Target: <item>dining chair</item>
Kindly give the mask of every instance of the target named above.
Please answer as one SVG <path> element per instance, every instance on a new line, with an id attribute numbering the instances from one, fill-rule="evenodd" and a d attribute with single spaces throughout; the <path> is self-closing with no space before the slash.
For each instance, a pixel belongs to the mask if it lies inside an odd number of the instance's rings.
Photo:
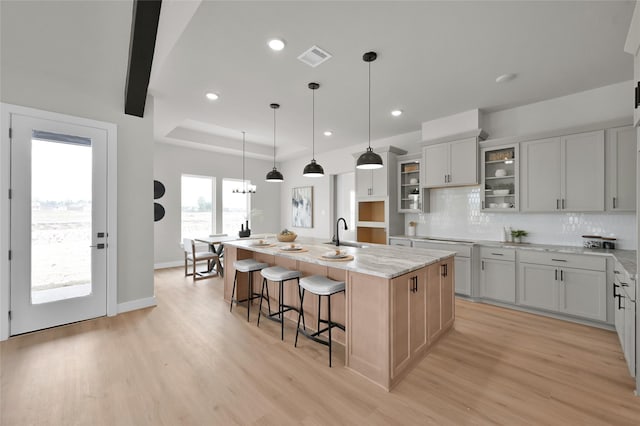
<path id="1" fill-rule="evenodd" d="M 184 253 L 184 260 L 185 276 L 193 276 L 193 281 L 209 278 L 216 275 L 211 275 L 212 266 L 212 262 L 215 262 L 218 266 L 218 270 L 221 270 L 221 267 L 218 254 L 210 251 L 197 251 L 195 240 L 186 238 L 183 239 Z M 198 262 L 203 262 L 207 261 L 207 271 L 203 272 L 198 272 L 196 266 Z M 188 273 L 189 262 L 191 262 L 192 268 L 192 272 Z"/>

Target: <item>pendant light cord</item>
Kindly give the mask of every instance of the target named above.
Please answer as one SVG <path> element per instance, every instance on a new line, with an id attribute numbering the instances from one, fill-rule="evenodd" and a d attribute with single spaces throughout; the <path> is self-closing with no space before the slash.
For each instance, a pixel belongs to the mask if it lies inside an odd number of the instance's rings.
<path id="1" fill-rule="evenodd" d="M 371 148 L 371 62 L 368 62 L 368 95 L 369 100 L 368 101 L 368 134 L 369 148 Z"/>
<path id="2" fill-rule="evenodd" d="M 312 158 L 315 162 L 315 89 L 313 89 L 312 92 Z"/>
<path id="3" fill-rule="evenodd" d="M 274 170 L 276 167 L 276 110 L 274 107 L 273 112 L 274 114 L 273 119 L 274 125 L 273 123 L 274 133 L 274 145 L 273 160 L 273 164 Z"/>
<path id="4" fill-rule="evenodd" d="M 246 191 L 245 170 L 245 133 L 244 131 L 242 132 L 243 136 L 243 163 L 242 174 L 243 186 L 245 193 Z"/>

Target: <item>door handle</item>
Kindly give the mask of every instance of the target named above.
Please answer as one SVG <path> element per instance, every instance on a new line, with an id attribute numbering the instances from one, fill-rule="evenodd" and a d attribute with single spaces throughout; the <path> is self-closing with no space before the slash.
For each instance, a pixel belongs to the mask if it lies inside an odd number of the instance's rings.
<path id="1" fill-rule="evenodd" d="M 567 208 L 565 206 L 565 200 L 563 197 L 562 202 L 562 209 L 563 209 Z"/>
<path id="2" fill-rule="evenodd" d="M 481 269 L 484 270 L 485 269 L 484 264 L 484 260 L 482 260 L 481 263 Z"/>
<path id="3" fill-rule="evenodd" d="M 499 256 L 503 256 L 505 254 L 499 253 L 490 253 L 493 255 Z"/>
<path id="4" fill-rule="evenodd" d="M 560 208 L 560 204 L 559 206 L 560 200 L 558 199 L 556 199 L 556 209 L 559 210 Z"/>
<path id="5" fill-rule="evenodd" d="M 561 259 L 557 259 L 553 258 L 550 260 L 558 262 L 567 262 L 567 260 Z"/>
<path id="6" fill-rule="evenodd" d="M 616 197 L 613 197 L 613 207 L 615 210 L 616 206 Z"/>
<path id="7" fill-rule="evenodd" d="M 563 281 L 564 280 L 563 275 L 563 270 L 560 270 L 560 281 Z"/>
<path id="8" fill-rule="evenodd" d="M 616 291 L 616 290 L 619 286 L 619 285 L 614 283 L 613 288 L 613 297 L 615 298 L 619 296 Z"/>
<path id="9" fill-rule="evenodd" d="M 91 248 L 104 249 L 106 245 L 103 243 L 98 243 L 97 245 L 93 245 L 89 246 Z"/>
<path id="10" fill-rule="evenodd" d="M 558 278 L 558 271 L 556 268 L 555 273 L 555 279 L 557 282 Z"/>

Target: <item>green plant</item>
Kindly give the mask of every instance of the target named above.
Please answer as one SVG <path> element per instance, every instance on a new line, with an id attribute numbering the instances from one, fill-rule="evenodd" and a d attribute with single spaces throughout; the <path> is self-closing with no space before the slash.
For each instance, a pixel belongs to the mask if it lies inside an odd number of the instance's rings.
<path id="1" fill-rule="evenodd" d="M 525 237 L 528 235 L 528 232 L 524 230 L 512 230 L 511 233 L 512 237 L 516 238 Z"/>

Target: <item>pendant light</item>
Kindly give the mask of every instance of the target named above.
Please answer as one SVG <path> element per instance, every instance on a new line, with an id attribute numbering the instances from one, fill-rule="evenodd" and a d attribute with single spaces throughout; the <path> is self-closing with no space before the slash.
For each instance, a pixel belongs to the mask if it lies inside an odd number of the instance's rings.
<path id="1" fill-rule="evenodd" d="M 277 170 L 276 165 L 276 111 L 280 106 L 279 104 L 273 103 L 269 105 L 273 110 L 273 119 L 274 123 L 273 127 L 274 131 L 274 149 L 273 153 L 274 159 L 273 170 L 269 172 L 266 177 L 266 182 L 283 182 L 283 177 L 282 173 Z"/>
<path id="2" fill-rule="evenodd" d="M 369 64 L 369 73 L 368 77 L 369 83 L 368 90 L 369 96 L 368 109 L 369 145 L 365 153 L 361 154 L 357 161 L 356 167 L 359 169 L 377 169 L 383 167 L 383 161 L 380 155 L 374 152 L 371 147 L 371 62 L 376 61 L 377 55 L 375 52 L 371 51 L 364 54 L 362 59 Z"/>
<path id="3" fill-rule="evenodd" d="M 248 194 L 252 194 L 256 192 L 256 186 L 252 185 L 247 186 L 245 178 L 245 131 L 242 132 L 243 138 L 243 143 L 242 166 L 242 189 L 235 188 L 232 192 L 235 193 Z"/>
<path id="4" fill-rule="evenodd" d="M 303 176 L 308 177 L 324 177 L 324 171 L 322 166 L 316 162 L 315 157 L 315 91 L 320 87 L 318 83 L 312 82 L 308 84 L 308 88 L 312 90 L 312 150 L 312 159 L 310 163 L 306 165 L 303 172 Z"/>

